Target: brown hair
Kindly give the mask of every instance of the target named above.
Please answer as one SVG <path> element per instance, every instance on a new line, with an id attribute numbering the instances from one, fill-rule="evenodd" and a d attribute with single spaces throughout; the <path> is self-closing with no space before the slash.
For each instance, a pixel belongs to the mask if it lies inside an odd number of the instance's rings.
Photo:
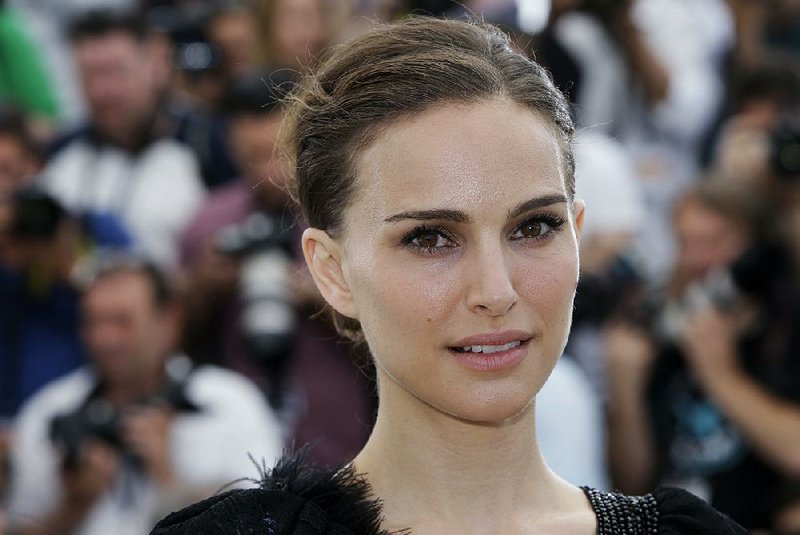
<path id="1" fill-rule="evenodd" d="M 757 241 L 766 234 L 770 213 L 763 197 L 751 187 L 731 180 L 725 176 L 712 173 L 706 176 L 699 176 L 695 184 L 681 194 L 672 208 L 672 220 L 674 225 L 688 207 L 696 206 L 720 216 Z M 680 296 L 691 281 L 690 275 L 678 269 L 674 269 L 666 289 L 669 296 Z"/>
<path id="2" fill-rule="evenodd" d="M 574 194 L 574 163 L 571 146 L 574 129 L 566 100 L 543 67 L 513 49 L 508 36 L 495 27 L 483 23 L 442 20 L 424 17 L 412 17 L 397 23 L 379 26 L 351 42 L 336 48 L 316 72 L 305 78 L 291 95 L 283 130 L 283 144 L 295 173 L 293 192 L 309 225 L 335 235 L 341 230 L 343 212 L 355 194 L 358 157 L 389 124 L 442 103 L 466 103 L 502 97 L 523 105 L 541 115 L 551 126 L 561 145 L 567 189 L 570 199 Z M 335 323 L 341 334 L 356 340 L 361 338 L 359 322 L 334 314 Z"/>
<path id="3" fill-rule="evenodd" d="M 759 193 L 753 189 L 730 180 L 723 176 L 710 175 L 699 179 L 697 183 L 685 191 L 677 201 L 673 209 L 673 218 L 677 218 L 685 207 L 692 204 L 699 205 L 712 212 L 740 226 L 749 232 L 755 234 L 763 230 L 767 213 L 765 209 L 764 202 Z"/>

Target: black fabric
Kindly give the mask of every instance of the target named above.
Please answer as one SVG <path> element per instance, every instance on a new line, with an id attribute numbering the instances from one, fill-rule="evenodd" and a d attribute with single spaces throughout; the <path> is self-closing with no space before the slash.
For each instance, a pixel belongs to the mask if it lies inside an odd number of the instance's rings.
<path id="1" fill-rule="evenodd" d="M 232 490 L 207 499 L 171 514 L 156 525 L 150 535 L 391 535 L 380 527 L 381 521 L 380 501 L 370 498 L 369 484 L 349 468 L 337 470 L 318 468 L 307 463 L 308 449 L 304 448 L 298 454 L 282 459 L 272 471 L 263 470 L 258 488 Z M 688 492 L 674 488 L 659 488 L 650 495 L 637 498 L 583 487 L 598 518 L 598 534 L 622 535 L 738 535 L 747 533 L 743 528 Z M 409 530 L 394 535 L 412 535 Z"/>
<path id="2" fill-rule="evenodd" d="M 232 490 L 205 500 L 168 516 L 156 525 L 150 535 L 390 535 L 380 528 L 381 521 L 379 501 L 370 498 L 370 488 L 364 479 L 355 474 L 351 468 L 336 470 L 313 466 L 307 463 L 308 451 L 307 447 L 293 456 L 282 459 L 275 468 L 268 472 L 263 469 L 258 488 Z"/>
<path id="3" fill-rule="evenodd" d="M 652 421 L 659 450 L 659 479 L 692 479 L 706 481 L 710 488 L 711 505 L 749 529 L 766 529 L 770 527 L 778 499 L 776 494 L 784 482 L 784 477 L 752 449 L 746 439 L 705 394 L 701 386 L 693 377 L 680 351 L 675 347 L 664 347 L 654 367 L 648 395 Z M 740 365 L 750 378 L 772 395 L 785 402 L 800 403 L 800 329 L 800 310 L 797 291 L 783 290 L 776 292 L 789 303 L 774 302 L 774 310 L 760 322 L 762 329 L 755 329 L 739 340 Z"/>
<path id="4" fill-rule="evenodd" d="M 597 517 L 597 535 L 738 535 L 748 533 L 745 529 L 724 515 L 720 514 L 708 504 L 685 490 L 669 487 L 660 487 L 650 494 L 642 496 L 628 496 L 613 492 L 605 492 L 590 488 L 582 487 Z"/>
<path id="5" fill-rule="evenodd" d="M 735 535 L 749 533 L 745 529 L 729 518 L 715 510 L 705 502 L 692 494 L 681 489 L 669 487 L 662 487 L 655 490 L 653 494 L 658 505 L 659 516 L 658 535 Z"/>

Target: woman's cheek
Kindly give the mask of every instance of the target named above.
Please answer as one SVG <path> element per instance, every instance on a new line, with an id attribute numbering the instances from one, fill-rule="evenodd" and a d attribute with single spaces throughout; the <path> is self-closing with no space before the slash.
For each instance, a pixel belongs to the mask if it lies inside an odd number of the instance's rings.
<path id="1" fill-rule="evenodd" d="M 565 316 L 570 317 L 573 304 L 574 293 L 577 286 L 578 269 L 577 255 L 566 252 L 555 255 L 549 256 L 536 262 L 524 262 L 520 270 L 519 284 L 517 289 L 520 299 L 524 299 L 530 303 L 542 319 L 547 323 L 554 321 L 563 320 Z M 566 307 L 568 313 L 563 312 Z"/>
<path id="2" fill-rule="evenodd" d="M 414 258 L 409 262 L 394 261 L 389 257 L 386 262 L 372 264 L 374 268 L 359 274 L 358 286 L 362 291 L 356 297 L 360 313 L 362 326 L 366 329 L 384 332 L 416 333 L 428 326 L 438 326 L 453 312 L 459 301 L 457 284 L 461 277 L 452 271 L 452 263 L 427 261 L 423 263 Z"/>

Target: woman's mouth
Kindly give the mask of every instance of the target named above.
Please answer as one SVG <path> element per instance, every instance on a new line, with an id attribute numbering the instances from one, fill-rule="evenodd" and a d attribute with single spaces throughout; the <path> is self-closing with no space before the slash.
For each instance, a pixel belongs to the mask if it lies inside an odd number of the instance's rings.
<path id="1" fill-rule="evenodd" d="M 522 344 L 520 340 L 515 341 L 500 345 L 478 345 L 458 347 L 453 348 L 456 352 L 489 354 L 509 350 Z"/>
<path id="2" fill-rule="evenodd" d="M 517 365 L 527 354 L 529 338 L 525 340 L 517 340 L 498 345 L 474 345 L 450 347 L 449 350 L 459 363 L 471 369 L 481 371 L 496 371 L 508 369 Z"/>

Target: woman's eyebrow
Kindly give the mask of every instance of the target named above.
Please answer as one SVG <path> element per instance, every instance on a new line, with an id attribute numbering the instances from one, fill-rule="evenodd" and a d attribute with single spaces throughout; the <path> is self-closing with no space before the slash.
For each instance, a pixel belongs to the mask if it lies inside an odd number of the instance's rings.
<path id="1" fill-rule="evenodd" d="M 404 211 L 386 218 L 384 222 L 395 222 L 407 219 L 416 220 L 443 220 L 452 221 L 458 223 L 469 223 L 470 219 L 468 215 L 462 211 L 446 209 L 430 209 L 426 210 L 418 210 Z"/>
<path id="2" fill-rule="evenodd" d="M 509 219 L 512 219 L 530 211 L 550 205 L 569 202 L 567 198 L 563 193 L 557 193 L 531 199 L 521 203 L 509 211 Z"/>
<path id="3" fill-rule="evenodd" d="M 385 218 L 384 222 L 390 223 L 409 219 L 414 220 L 435 220 L 450 221 L 458 223 L 466 224 L 471 221 L 470 216 L 460 210 L 442 209 L 427 209 L 423 210 L 414 210 L 404 211 Z M 509 219 L 513 218 L 532 210 L 559 203 L 566 203 L 568 200 L 564 194 L 558 193 L 535 198 L 522 202 L 509 211 Z"/>

